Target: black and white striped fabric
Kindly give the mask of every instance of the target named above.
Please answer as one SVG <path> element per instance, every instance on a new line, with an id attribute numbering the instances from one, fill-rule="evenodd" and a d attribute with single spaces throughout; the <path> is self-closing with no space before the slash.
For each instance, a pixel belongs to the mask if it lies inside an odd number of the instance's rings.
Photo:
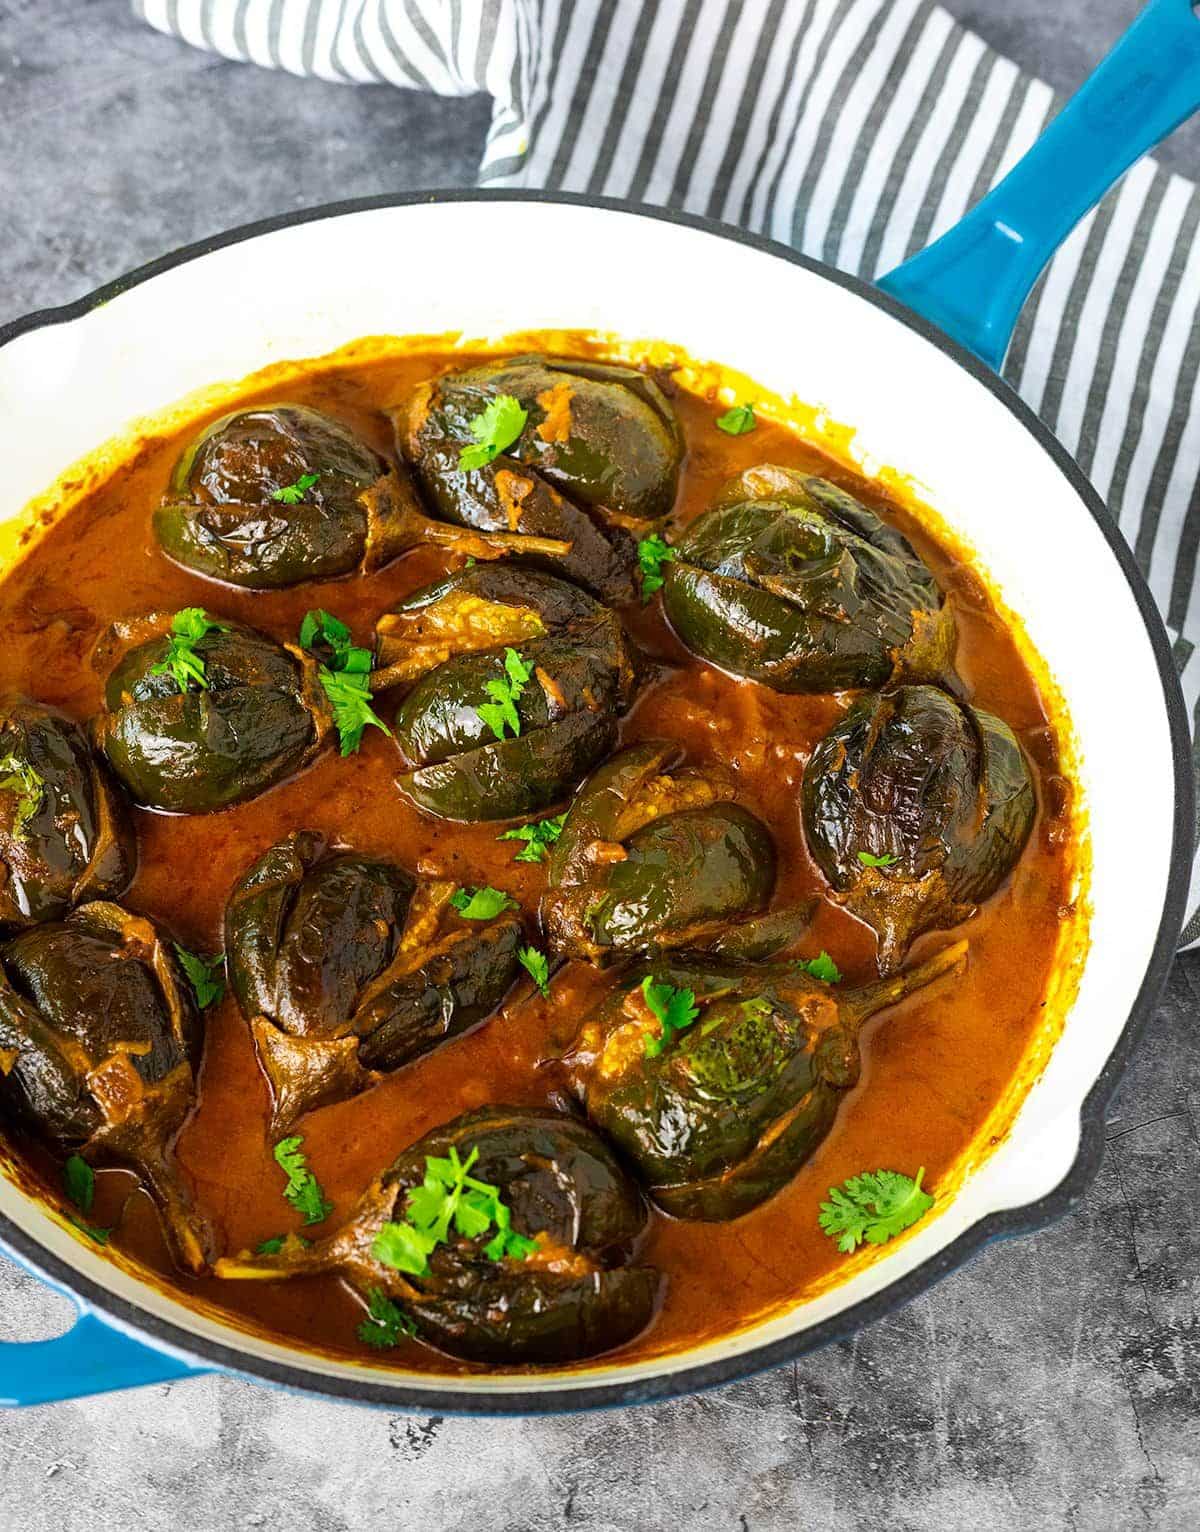
<path id="1" fill-rule="evenodd" d="M 450 96 L 487 92 L 496 103 L 479 178 L 482 185 L 560 189 L 669 205 L 754 229 L 868 279 L 890 269 L 952 224 L 1029 147 L 1057 106 L 1053 91 L 992 51 L 930 0 L 133 0 L 135 11 L 152 25 L 231 58 L 342 82 L 384 82 Z M 1193 723 L 1200 708 L 1200 409 L 1192 408 L 1200 367 L 1200 195 L 1193 184 L 1144 160 L 1078 229 L 1055 258 L 1024 311 L 1005 364 L 1005 375 L 1078 459 L 1134 549 L 1170 631 Z M 1194 873 L 1185 945 L 1200 941 L 1200 873 Z"/>

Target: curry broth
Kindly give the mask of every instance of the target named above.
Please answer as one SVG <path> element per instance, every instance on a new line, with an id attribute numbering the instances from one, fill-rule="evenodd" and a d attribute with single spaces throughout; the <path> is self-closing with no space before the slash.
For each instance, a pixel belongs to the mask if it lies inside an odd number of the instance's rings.
<path id="1" fill-rule="evenodd" d="M 756 462 L 772 461 L 832 478 L 902 527 L 944 585 L 958 624 L 957 668 L 972 702 L 1004 717 L 1019 737 L 1033 766 L 1040 809 L 1033 834 L 1012 876 L 961 932 L 971 941 L 966 974 L 916 995 L 866 1027 L 861 1082 L 844 1100 L 833 1132 L 781 1193 L 734 1223 L 689 1224 L 654 1213 L 642 1256 L 666 1273 L 665 1299 L 655 1324 L 607 1361 L 663 1353 L 745 1325 L 830 1284 L 847 1266 L 815 1219 L 828 1187 L 868 1167 L 926 1168 L 926 1185 L 950 1188 L 966 1160 L 1000 1130 L 1002 1107 L 1033 1074 L 1052 1027 L 1048 1005 L 1074 878 L 1069 792 L 1055 749 L 1055 729 L 1019 645 L 976 575 L 879 485 L 859 479 L 786 426 L 763 417 L 752 434 L 728 438 L 713 427 L 722 404 L 680 390 L 675 399 L 689 447 L 675 519 L 683 525 L 706 506 L 724 479 Z M 199 604 L 292 642 L 306 609 L 323 605 L 349 623 L 357 642 L 370 644 L 379 612 L 462 562 L 436 549 L 419 549 L 376 573 L 261 593 L 213 584 L 169 563 L 157 547 L 150 521 L 179 451 L 204 423 L 234 406 L 230 403 L 151 439 L 44 532 L 0 585 L 0 691 L 26 694 L 86 720 L 100 709 L 102 680 L 90 664 L 93 642 L 112 619 Z M 425 816 L 395 790 L 396 747 L 377 730 L 367 730 L 360 753 L 345 760 L 327 750 L 312 767 L 253 801 L 212 816 L 181 817 L 135 809 L 141 864 L 124 902 L 156 916 L 184 946 L 219 951 L 226 894 L 243 868 L 289 831 L 308 826 L 364 853 L 384 855 L 424 874 L 508 889 L 534 918 L 545 866 L 516 863 L 496 824 L 450 825 Z M 545 1104 L 559 1082 L 539 1061 L 572 1035 L 579 1016 L 614 980 L 574 962 L 558 975 L 546 1002 L 523 979 L 492 1019 L 388 1077 L 368 1093 L 308 1115 L 300 1124 L 306 1154 L 335 1210 L 324 1227 L 334 1227 L 375 1173 L 426 1130 L 487 1101 Z M 780 853 L 776 905 L 825 890 L 800 831 L 799 787 L 808 752 L 845 708 L 845 696 L 786 696 L 721 673 L 692 658 L 672 635 L 656 602 L 624 613 L 636 639 L 663 667 L 622 724 L 622 742 L 668 737 L 698 763 L 720 762 L 735 775 L 740 799 L 771 826 Z M 268 1136 L 268 1094 L 244 1023 L 230 994 L 209 1013 L 198 1103 L 176 1151 L 227 1253 L 296 1227 Z M 412 1341 L 380 1355 L 354 1339 L 362 1303 L 335 1275 L 268 1284 L 183 1277 L 170 1266 L 155 1210 L 129 1171 L 100 1171 L 92 1222 L 114 1226 L 113 1246 L 166 1278 L 185 1299 L 311 1348 L 426 1372 L 475 1370 Z M 284 399 L 329 411 L 388 454 L 391 430 L 379 409 L 431 375 L 478 359 L 459 349 L 320 363 L 269 388 L 247 389 L 237 406 Z M 829 950 L 851 984 L 874 976 L 874 937 L 851 917 L 824 901 L 800 951 Z M 935 931 L 916 942 L 913 961 L 948 941 Z M 57 1192 L 57 1173 L 34 1148 L 29 1153 Z"/>

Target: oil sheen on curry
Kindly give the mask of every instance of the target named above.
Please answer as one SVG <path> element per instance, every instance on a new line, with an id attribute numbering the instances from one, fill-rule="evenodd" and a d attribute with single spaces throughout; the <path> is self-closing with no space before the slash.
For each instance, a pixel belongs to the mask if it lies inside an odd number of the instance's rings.
<path id="1" fill-rule="evenodd" d="M 77 1230 L 205 1310 L 321 1352 L 429 1372 L 568 1366 L 665 1354 L 741 1328 L 828 1287 L 945 1202 L 1003 1129 L 1052 1040 L 1055 987 L 1076 913 L 1072 793 L 1035 661 L 971 565 L 895 492 L 863 480 L 748 395 L 559 335 L 501 354 L 428 343 L 359 350 L 248 382 L 235 403 L 149 435 L 40 530 L 0 584 L 0 1118 L 14 1152 Z"/>

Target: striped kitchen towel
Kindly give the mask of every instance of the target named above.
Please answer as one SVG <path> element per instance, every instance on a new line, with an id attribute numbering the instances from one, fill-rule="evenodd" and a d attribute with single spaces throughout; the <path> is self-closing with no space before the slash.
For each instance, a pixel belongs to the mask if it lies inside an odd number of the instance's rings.
<path id="1" fill-rule="evenodd" d="M 931 0 L 133 0 L 134 10 L 152 25 L 231 58 L 346 82 L 382 82 L 449 95 L 491 94 L 494 110 L 479 179 L 483 185 L 558 189 L 670 205 L 764 233 L 868 279 L 888 270 L 951 225 L 1029 146 L 1058 105 L 1052 90 L 991 50 Z M 1200 365 L 1200 192 L 1189 182 L 1143 160 L 1067 241 L 1027 303 L 1005 364 L 1004 374 L 1077 458 L 1133 548 L 1167 623 L 1194 725 L 1200 708 L 1200 411 L 1192 407 Z M 1194 872 L 1184 944 L 1200 941 L 1200 872 Z"/>

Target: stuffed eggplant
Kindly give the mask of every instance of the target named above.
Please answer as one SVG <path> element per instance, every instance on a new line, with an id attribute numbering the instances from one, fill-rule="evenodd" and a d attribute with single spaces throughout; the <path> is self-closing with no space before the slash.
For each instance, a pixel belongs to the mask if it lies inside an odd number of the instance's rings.
<path id="1" fill-rule="evenodd" d="M 193 1104 L 203 1031 L 192 994 L 168 943 L 150 920 L 103 900 L 76 908 L 64 921 L 47 922 L 20 933 L 0 948 L 0 1107 L 59 1151 L 80 1153 L 89 1161 L 131 1166 L 141 1174 L 161 1211 L 168 1240 L 179 1266 L 199 1272 L 210 1254 L 211 1234 L 195 1210 L 170 1148 Z"/>
<path id="2" fill-rule="evenodd" d="M 880 972 L 892 972 L 919 933 L 958 925 L 1001 885 L 1020 857 L 1033 823 L 1037 803 L 1027 762 L 1010 727 L 988 712 L 959 704 L 937 687 L 911 686 L 864 698 L 850 709 L 813 751 L 803 782 L 803 820 L 809 850 L 834 889 L 834 899 L 878 933 Z"/>
<path id="3" fill-rule="evenodd" d="M 775 885 L 775 845 L 764 823 L 735 801 L 733 785 L 717 772 L 678 766 L 680 751 L 664 743 L 644 743 L 620 751 L 590 776 L 577 792 L 549 859 L 549 885 L 542 903 L 542 921 L 554 952 L 604 966 L 615 959 L 682 948 L 715 950 L 746 957 L 764 955 L 789 943 L 806 922 L 812 904 L 747 921 L 765 908 Z"/>
<path id="4" fill-rule="evenodd" d="M 585 1122 L 551 1109 L 494 1105 L 461 1116 L 413 1144 L 368 1188 L 343 1228 L 310 1246 L 288 1239 L 279 1253 L 218 1261 L 217 1274 L 225 1278 L 278 1279 L 333 1271 L 339 1273 L 365 1296 L 377 1291 L 402 1307 L 420 1339 L 444 1352 L 467 1360 L 503 1364 L 566 1364 L 612 1349 L 636 1336 L 653 1316 L 661 1283 L 657 1271 L 630 1262 L 646 1220 L 645 1201 L 604 1142 Z"/>
<path id="5" fill-rule="evenodd" d="M 959 942 L 910 971 L 858 989 L 844 991 L 811 978 L 798 965 L 721 965 L 668 962 L 622 983 L 583 1024 L 566 1058 L 572 1089 L 593 1121 L 635 1168 L 656 1203 L 674 1217 L 718 1221 L 738 1217 L 780 1191 L 830 1132 L 843 1095 L 859 1079 L 859 1032 L 866 1019 L 939 978 L 962 969 L 967 945 Z"/>
<path id="6" fill-rule="evenodd" d="M 449 521 L 487 531 L 534 534 L 569 541 L 571 551 L 551 566 L 606 600 L 623 603 L 634 597 L 637 560 L 633 535 L 666 515 L 674 504 L 684 449 L 682 431 L 662 388 L 645 373 L 615 364 L 530 355 L 495 361 L 420 386 L 395 417 L 400 447 L 430 503 Z"/>
<path id="7" fill-rule="evenodd" d="M 0 932 L 10 933 L 44 920 L 62 918 L 73 907 L 90 899 L 117 898 L 131 882 L 136 863 L 136 844 L 126 803 L 107 769 L 92 751 L 83 730 L 60 712 L 29 701 L 9 701 L 0 710 Z"/>
<path id="8" fill-rule="evenodd" d="M 955 624 L 936 580 L 904 537 L 847 493 L 823 479 L 773 465 L 759 465 L 732 479 L 712 507 L 694 520 L 675 544 L 675 557 L 665 568 L 663 599 L 667 615 L 682 641 L 698 656 L 734 674 L 748 677 L 783 692 L 823 692 L 878 686 L 901 679 L 937 680 L 947 672 L 954 654 Z"/>
<path id="9" fill-rule="evenodd" d="M 300 831 L 273 846 L 247 870 L 232 891 L 226 910 L 226 948 L 232 987 L 251 1028 L 258 1059 L 272 1090 L 274 1132 L 286 1131 L 303 1112 L 348 1097 L 477 1023 L 497 1007 L 518 973 L 519 920 L 508 911 L 485 923 L 459 918 L 452 902 L 454 883 L 419 882 L 396 864 L 329 848 L 317 832 Z"/>
<path id="10" fill-rule="evenodd" d="M 315 756 L 331 730 L 333 716 L 312 655 L 239 624 L 209 617 L 199 608 L 189 608 L 170 616 L 159 614 L 132 624 L 116 624 L 96 654 L 102 665 L 114 647 L 135 640 L 113 667 L 105 683 L 105 708 L 95 724 L 96 740 L 119 779 L 138 803 L 153 808 L 189 814 L 212 812 L 248 800 L 301 768 Z"/>
<path id="11" fill-rule="evenodd" d="M 546 544 L 504 534 L 484 535 L 424 516 L 407 479 L 336 418 L 304 406 L 283 404 L 238 411 L 217 421 L 192 442 L 176 464 L 166 498 L 153 517 L 156 535 L 166 555 L 195 573 L 250 589 L 271 589 L 358 572 L 367 574 L 421 543 L 435 542 L 479 559 L 502 557 L 511 550 L 566 554 L 566 546 L 556 541 Z"/>
<path id="12" fill-rule="evenodd" d="M 377 687 L 416 680 L 395 713 L 394 735 L 407 767 L 398 784 L 421 807 L 444 818 L 471 821 L 533 815 L 563 799 L 586 772 L 616 744 L 619 719 L 633 698 L 636 681 L 635 656 L 618 617 L 577 587 L 533 569 L 500 565 L 470 568 L 412 596 L 379 621 Z"/>

